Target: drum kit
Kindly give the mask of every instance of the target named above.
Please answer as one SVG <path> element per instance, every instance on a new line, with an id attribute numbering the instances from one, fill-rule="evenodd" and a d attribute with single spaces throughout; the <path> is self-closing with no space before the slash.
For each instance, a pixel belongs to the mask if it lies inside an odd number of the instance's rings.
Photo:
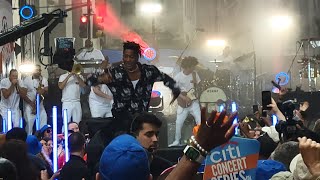
<path id="1" fill-rule="evenodd" d="M 304 82 L 304 79 L 308 79 L 310 91 L 315 91 L 316 89 L 316 78 L 320 77 L 320 57 L 318 56 L 313 56 L 313 57 L 306 58 L 308 57 L 303 58 L 300 60 L 298 60 L 298 62 L 301 66 L 300 67 L 299 73 L 300 83 L 301 85 L 303 80 Z"/>
<path id="2" fill-rule="evenodd" d="M 227 110 L 231 111 L 231 103 L 235 101 L 239 108 L 240 107 L 251 106 L 254 102 L 254 69 L 252 68 L 245 67 L 239 70 L 237 63 L 238 64 L 242 63 L 243 64 L 253 56 L 254 52 L 251 52 L 235 59 L 230 63 L 237 67 L 232 69 L 231 64 L 229 69 L 225 69 L 219 68 L 219 65 L 225 63 L 224 68 L 227 64 L 222 60 L 215 60 L 210 62 L 215 64 L 216 68 L 215 72 L 203 74 L 203 73 L 206 68 L 200 65 L 196 68 L 200 77 L 201 81 L 197 89 L 199 95 L 200 95 L 199 99 L 202 106 L 207 108 L 208 112 L 215 110 L 219 111 L 222 107 L 226 108 Z"/>

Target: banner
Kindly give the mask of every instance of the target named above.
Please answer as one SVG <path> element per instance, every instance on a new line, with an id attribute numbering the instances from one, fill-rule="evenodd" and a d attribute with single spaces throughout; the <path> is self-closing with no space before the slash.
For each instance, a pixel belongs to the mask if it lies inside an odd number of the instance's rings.
<path id="1" fill-rule="evenodd" d="M 236 137 L 232 137 L 230 141 L 212 150 L 210 155 L 208 155 L 205 161 L 205 169 L 204 173 L 203 180 L 255 180 L 256 171 L 257 163 L 259 156 L 259 152 L 260 144 L 257 140 L 253 139 L 242 138 Z"/>
<path id="2" fill-rule="evenodd" d="M 12 27 L 13 25 L 13 21 L 12 6 L 11 1 L 5 0 L 0 0 L 0 33 L 5 32 L 7 29 Z M 12 63 L 14 56 L 14 45 L 13 47 L 14 42 L 1 46 L 0 47 L 0 73 L 1 75 L 3 71 L 3 67 L 5 67 L 5 64 L 9 64 Z"/>

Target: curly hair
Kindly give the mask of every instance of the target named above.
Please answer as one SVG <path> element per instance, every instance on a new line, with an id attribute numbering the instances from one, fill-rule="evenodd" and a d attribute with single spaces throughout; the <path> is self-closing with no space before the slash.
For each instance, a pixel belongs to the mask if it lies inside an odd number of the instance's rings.
<path id="1" fill-rule="evenodd" d="M 181 63 L 181 67 L 184 69 L 187 68 L 191 68 L 196 66 L 197 64 L 198 66 L 199 61 L 198 63 L 198 59 L 192 56 L 188 56 L 184 58 L 183 58 Z"/>
<path id="2" fill-rule="evenodd" d="M 123 53 L 124 51 L 130 49 L 128 50 L 133 50 L 135 54 L 139 57 L 141 57 L 141 51 L 142 53 L 141 47 L 140 45 L 134 42 L 126 41 L 128 42 L 124 42 L 123 45 Z"/>

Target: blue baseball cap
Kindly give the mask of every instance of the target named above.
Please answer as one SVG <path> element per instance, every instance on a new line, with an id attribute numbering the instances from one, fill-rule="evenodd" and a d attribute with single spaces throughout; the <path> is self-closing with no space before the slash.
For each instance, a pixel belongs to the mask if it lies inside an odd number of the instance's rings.
<path id="1" fill-rule="evenodd" d="M 40 130 L 40 133 L 43 134 L 44 132 L 45 131 L 49 128 L 53 128 L 48 124 L 44 125 Z"/>
<path id="2" fill-rule="evenodd" d="M 28 149 L 28 153 L 30 153 L 34 155 L 39 154 L 42 148 L 42 146 L 40 142 L 39 142 L 36 136 L 32 135 L 28 135 L 26 141 L 26 142 Z"/>
<path id="3" fill-rule="evenodd" d="M 145 150 L 141 145 L 133 136 L 126 134 L 117 137 L 105 148 L 100 160 L 99 170 L 102 180 L 147 180 L 150 174 L 149 166 L 149 162 L 147 154 Z"/>
<path id="4" fill-rule="evenodd" d="M 269 180 L 271 177 L 279 172 L 284 171 L 286 171 L 286 168 L 284 164 L 280 162 L 273 160 L 258 160 L 256 174 L 256 179 L 259 180 Z"/>

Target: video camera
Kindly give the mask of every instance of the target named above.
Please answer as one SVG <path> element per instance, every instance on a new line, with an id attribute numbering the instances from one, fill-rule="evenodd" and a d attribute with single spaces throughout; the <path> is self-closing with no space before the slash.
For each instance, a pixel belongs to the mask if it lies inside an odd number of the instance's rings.
<path id="1" fill-rule="evenodd" d="M 285 141 L 294 139 L 298 133 L 297 131 L 299 130 L 296 125 L 300 125 L 300 127 L 303 127 L 303 123 L 302 122 L 298 117 L 294 115 L 294 110 L 299 110 L 300 106 L 300 103 L 295 99 L 293 100 L 288 100 L 282 103 L 281 107 L 280 108 L 286 119 L 286 121 L 279 121 L 277 125 L 276 124 L 276 129 L 278 132 L 280 137 L 278 137 L 284 141 Z M 280 136 L 283 135 L 282 137 Z"/>

